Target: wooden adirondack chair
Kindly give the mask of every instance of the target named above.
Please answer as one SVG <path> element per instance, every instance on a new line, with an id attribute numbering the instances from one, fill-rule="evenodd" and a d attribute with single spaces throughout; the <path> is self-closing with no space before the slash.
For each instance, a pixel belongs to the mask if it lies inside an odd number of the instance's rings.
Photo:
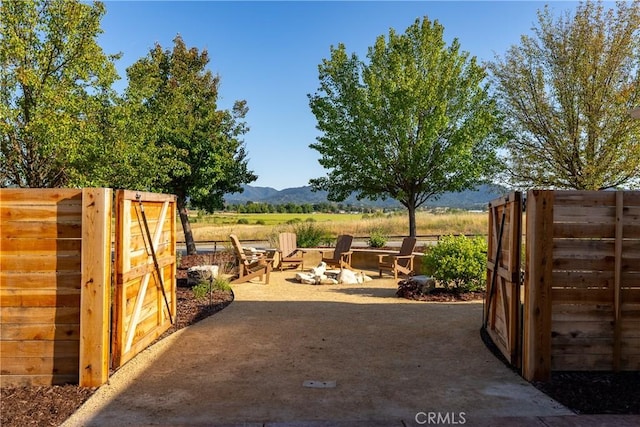
<path id="1" fill-rule="evenodd" d="M 383 270 L 392 272 L 396 280 L 399 273 L 409 276 L 413 274 L 413 260 L 414 256 L 413 254 L 416 244 L 416 238 L 412 237 L 404 237 L 401 248 L 397 255 L 378 255 L 379 273 L 381 278 Z"/>
<path id="2" fill-rule="evenodd" d="M 279 263 L 280 271 L 283 271 L 283 264 L 293 264 L 300 265 L 300 269 L 304 270 L 304 257 L 305 251 L 301 249 L 297 248 L 297 236 L 295 233 L 287 232 L 279 233 L 279 247 L 278 251 L 279 255 Z"/>
<path id="3" fill-rule="evenodd" d="M 321 251 L 322 260 L 321 261 L 326 263 L 328 266 L 332 266 L 340 268 L 346 268 L 351 269 L 351 257 L 352 253 L 351 247 L 353 240 L 353 236 L 349 235 L 340 235 L 337 239 L 336 245 L 330 256 L 325 256 L 325 251 Z"/>
<path id="4" fill-rule="evenodd" d="M 249 253 L 243 248 L 236 235 L 232 234 L 231 233 L 230 238 L 238 259 L 238 271 L 239 277 L 231 282 L 233 284 L 242 283 L 259 276 L 261 281 L 265 275 L 266 277 L 265 284 L 269 283 L 270 274 L 272 269 L 273 258 L 268 257 L 263 253 Z"/>

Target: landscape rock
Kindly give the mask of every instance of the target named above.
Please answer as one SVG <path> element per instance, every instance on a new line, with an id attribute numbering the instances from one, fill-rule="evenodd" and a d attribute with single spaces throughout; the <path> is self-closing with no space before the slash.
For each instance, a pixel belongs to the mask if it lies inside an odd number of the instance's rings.
<path id="1" fill-rule="evenodd" d="M 200 265 L 191 267 L 187 271 L 187 282 L 188 286 L 194 286 L 203 281 L 207 282 L 217 277 L 219 273 L 219 265 Z"/>

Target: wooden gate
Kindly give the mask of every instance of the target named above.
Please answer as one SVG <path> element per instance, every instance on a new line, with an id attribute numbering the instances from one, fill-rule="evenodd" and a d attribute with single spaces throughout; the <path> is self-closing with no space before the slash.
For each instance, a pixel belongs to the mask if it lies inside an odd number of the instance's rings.
<path id="1" fill-rule="evenodd" d="M 126 190 L 117 190 L 116 195 L 115 287 L 112 342 L 112 367 L 117 368 L 136 355 L 170 327 L 176 315 L 176 249 L 175 245 L 176 199 L 173 195 L 142 193 Z"/>
<path id="2" fill-rule="evenodd" d="M 500 351 L 511 364 L 519 368 L 521 364 L 522 341 L 521 337 L 522 329 L 521 303 L 522 299 L 520 265 L 522 229 L 522 196 L 520 192 L 514 192 L 505 197 L 494 200 L 489 205 L 489 229 L 487 275 L 487 286 L 484 317 L 484 328 Z"/>

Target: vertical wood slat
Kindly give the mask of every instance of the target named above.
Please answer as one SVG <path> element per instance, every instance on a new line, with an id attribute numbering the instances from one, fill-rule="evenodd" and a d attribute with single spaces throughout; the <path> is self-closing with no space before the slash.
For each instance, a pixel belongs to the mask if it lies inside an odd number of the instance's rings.
<path id="1" fill-rule="evenodd" d="M 123 272 L 128 270 L 125 266 L 125 257 L 129 260 L 129 253 L 122 248 L 128 247 L 130 242 L 130 233 L 123 232 L 130 229 L 130 216 L 124 213 L 130 211 L 130 201 L 125 199 L 125 192 L 117 189 L 115 199 L 115 210 L 116 214 L 115 227 L 115 269 L 114 278 L 115 282 L 114 305 L 112 320 L 111 324 L 112 330 L 111 345 L 112 349 L 111 360 L 112 366 L 117 367 L 120 363 L 120 354 L 122 353 L 123 339 L 120 329 L 120 320 L 124 315 L 126 304 L 126 294 L 122 288 L 123 278 Z"/>
<path id="2" fill-rule="evenodd" d="M 82 266 L 80 326 L 79 385 L 85 387 L 93 387 L 101 385 L 108 380 L 109 370 L 109 353 L 110 331 L 109 327 L 111 276 L 111 229 L 112 207 L 112 190 L 104 188 L 84 188 L 83 193 L 82 224 Z"/>
<path id="3" fill-rule="evenodd" d="M 527 230 L 526 267 L 527 271 L 525 289 L 523 357 L 523 377 L 530 381 L 549 381 L 551 371 L 551 316 L 552 308 L 551 289 L 553 258 L 553 212 L 554 192 L 547 190 L 530 190 L 527 197 Z"/>
<path id="4" fill-rule="evenodd" d="M 621 191 L 616 191 L 615 243 L 615 247 L 614 251 L 615 255 L 614 268 L 614 332 L 613 355 L 613 367 L 614 371 L 619 371 L 621 364 L 621 338 L 622 324 L 621 301 L 622 249 L 623 237 L 624 193 Z"/>

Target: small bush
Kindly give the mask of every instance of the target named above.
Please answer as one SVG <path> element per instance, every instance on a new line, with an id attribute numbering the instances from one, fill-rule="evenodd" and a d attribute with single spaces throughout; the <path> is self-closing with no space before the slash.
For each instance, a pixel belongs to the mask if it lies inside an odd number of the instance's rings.
<path id="1" fill-rule="evenodd" d="M 266 225 L 266 222 L 263 220 L 261 219 L 256 221 L 256 225 Z"/>
<path id="2" fill-rule="evenodd" d="M 424 257 L 425 273 L 431 276 L 447 288 L 454 288 L 461 291 L 477 291 L 486 289 L 486 280 L 487 244 L 485 239 L 480 237 L 470 238 L 463 236 L 446 236 L 440 240 L 436 246 L 432 247 Z"/>
<path id="3" fill-rule="evenodd" d="M 206 281 L 202 281 L 195 285 L 191 289 L 195 299 L 199 300 L 203 300 L 210 296 L 210 293 L 214 291 L 230 291 L 231 287 L 228 279 L 219 276 L 214 278 L 212 282 Z"/>
<path id="4" fill-rule="evenodd" d="M 249 220 L 245 218 L 240 218 L 237 220 L 237 224 L 242 224 L 247 225 L 249 224 Z"/>
<path id="5" fill-rule="evenodd" d="M 210 291 L 210 283 L 205 281 L 202 281 L 192 287 L 191 289 L 193 293 L 195 299 L 200 300 L 201 300 L 205 299 Z"/>
<path id="6" fill-rule="evenodd" d="M 301 248 L 307 248 L 319 246 L 320 243 L 326 238 L 327 232 L 322 228 L 318 226 L 312 222 L 307 222 L 303 223 L 295 224 L 294 231 L 296 233 L 297 241 L 297 246 Z"/>
<path id="7" fill-rule="evenodd" d="M 380 248 L 385 246 L 387 242 L 387 238 L 385 234 L 380 230 L 372 230 L 368 242 L 368 246 L 375 248 Z"/>
<path id="8" fill-rule="evenodd" d="M 229 280 L 225 278 L 219 276 L 214 279 L 212 286 L 213 290 L 222 291 L 231 291 L 232 288 L 231 288 Z"/>

